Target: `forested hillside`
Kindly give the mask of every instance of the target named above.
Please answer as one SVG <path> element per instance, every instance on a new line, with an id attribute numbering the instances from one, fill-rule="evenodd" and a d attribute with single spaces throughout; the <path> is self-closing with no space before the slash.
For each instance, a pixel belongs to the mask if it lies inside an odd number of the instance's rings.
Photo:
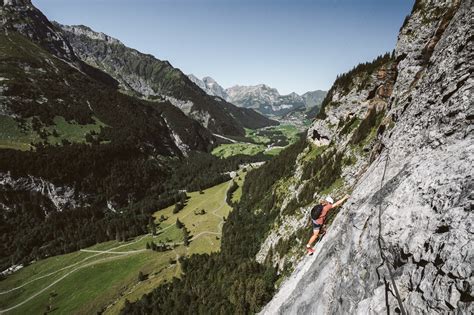
<path id="1" fill-rule="evenodd" d="M 236 157 L 222 161 L 206 153 L 214 146 L 215 140 L 211 132 L 168 102 L 146 101 L 118 92 L 115 80 L 106 74 L 85 64 L 77 57 L 66 39 L 28 0 L 0 6 L 0 12 L 3 19 L 0 25 L 0 89 L 1 95 L 0 120 L 2 124 L 0 144 L 0 204 L 2 213 L 0 227 L 2 233 L 1 268 L 25 263 L 48 256 L 72 251 L 97 242 L 112 239 L 122 240 L 145 232 L 151 213 L 162 207 L 168 206 L 183 198 L 179 190 L 197 190 L 209 187 L 229 179 L 224 173 L 235 169 L 245 161 L 254 161 L 263 157 Z"/>
<path id="2" fill-rule="evenodd" d="M 193 256 L 188 259 L 181 261 L 184 274 L 182 279 L 176 279 L 172 282 L 159 287 L 136 303 L 127 304 L 122 311 L 123 314 L 166 313 L 186 314 L 205 313 L 237 313 L 241 314 L 257 312 L 271 297 L 274 291 L 274 284 L 277 279 L 277 269 L 269 263 L 260 264 L 255 261 L 255 256 L 265 235 L 271 227 L 276 214 L 272 209 L 275 206 L 271 188 L 281 176 L 287 176 L 293 172 L 296 166 L 293 162 L 306 145 L 302 137 L 298 142 L 286 149 L 279 155 L 258 169 L 250 170 L 246 177 L 241 199 L 229 216 L 224 226 L 221 249 L 221 253 Z"/>

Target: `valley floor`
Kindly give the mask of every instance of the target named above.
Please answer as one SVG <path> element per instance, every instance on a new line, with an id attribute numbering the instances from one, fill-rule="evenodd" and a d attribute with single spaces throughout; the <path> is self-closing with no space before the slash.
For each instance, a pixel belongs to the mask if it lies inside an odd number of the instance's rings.
<path id="1" fill-rule="evenodd" d="M 227 190 L 232 185 L 232 180 L 202 191 L 204 193 L 194 192 L 188 193 L 189 198 L 185 207 L 178 213 L 173 213 L 174 206 L 155 212 L 154 216 L 159 227 L 156 235 L 148 234 L 137 237 L 127 242 L 112 241 L 96 245 L 79 251 L 42 260 L 29 265 L 0 282 L 0 313 L 17 314 L 41 314 L 45 312 L 55 314 L 89 314 L 102 311 L 106 314 L 118 314 L 126 300 L 135 301 L 161 283 L 182 275 L 178 259 L 183 256 L 218 251 L 220 247 L 220 238 L 224 221 L 232 208 L 226 203 Z M 163 252 L 152 251 L 146 248 L 146 244 L 152 241 L 157 244 L 165 243 L 174 249 Z M 236 181 L 239 187 L 232 197 L 234 202 L 240 198 L 242 184 L 246 173 L 242 170 L 237 173 Z M 177 228 L 176 219 L 182 222 L 190 233 L 190 246 L 184 246 L 182 229 Z M 139 281 L 138 276 L 141 271 L 145 279 Z"/>
<path id="2" fill-rule="evenodd" d="M 261 153 L 265 155 L 272 156 L 279 154 L 284 148 L 293 143 L 298 139 L 298 134 L 301 130 L 292 124 L 283 124 L 278 126 L 273 126 L 254 130 L 250 129 L 246 129 L 246 134 L 245 138 L 231 139 L 220 136 L 219 137 L 227 139 L 231 143 L 221 144 L 212 151 L 212 154 L 221 158 L 227 158 L 238 154 L 253 156 Z"/>

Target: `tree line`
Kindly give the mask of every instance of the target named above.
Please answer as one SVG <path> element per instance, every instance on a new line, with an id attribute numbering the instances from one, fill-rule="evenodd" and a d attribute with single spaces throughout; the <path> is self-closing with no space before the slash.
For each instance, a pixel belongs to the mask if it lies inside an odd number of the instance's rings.
<path id="1" fill-rule="evenodd" d="M 74 144 L 64 147 L 47 147 L 33 151 L 23 152 L 12 150 L 0 150 L 0 172 L 9 173 L 15 178 L 33 176 L 46 180 L 57 186 L 69 186 L 86 195 L 83 206 L 75 209 L 69 208 L 59 212 L 47 197 L 30 191 L 20 191 L 4 190 L 0 191 L 0 202 L 9 209 L 7 216 L 0 217 L 0 234 L 1 240 L 0 267 L 4 269 L 13 264 L 24 264 L 53 255 L 63 254 L 101 242 L 112 240 L 124 241 L 132 237 L 149 232 L 147 226 L 152 214 L 158 210 L 183 201 L 186 197 L 185 191 L 195 191 L 208 188 L 231 178 L 224 173 L 237 169 L 240 164 L 254 161 L 254 157 L 239 156 L 223 160 L 206 153 L 191 153 L 188 158 L 154 157 L 143 153 L 138 149 L 125 144 L 110 143 L 94 146 Z M 113 202 L 115 213 L 107 208 L 107 202 Z"/>

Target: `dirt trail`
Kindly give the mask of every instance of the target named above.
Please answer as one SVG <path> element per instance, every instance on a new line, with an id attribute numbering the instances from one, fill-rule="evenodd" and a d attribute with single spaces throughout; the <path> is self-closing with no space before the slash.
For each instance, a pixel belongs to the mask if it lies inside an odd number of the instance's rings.
<path id="1" fill-rule="evenodd" d="M 19 307 L 28 302 L 37 296 L 50 288 L 71 274 L 83 268 L 91 266 L 95 264 L 101 263 L 105 261 L 112 260 L 116 259 L 118 257 L 110 257 L 106 258 L 100 259 L 84 265 L 78 267 L 70 271 L 54 281 L 52 283 L 31 295 L 31 296 L 19 303 L 6 309 L 0 310 L 0 313 L 4 313 L 12 310 Z"/>
<path id="2" fill-rule="evenodd" d="M 61 271 L 71 268 L 80 264 L 92 258 L 94 258 L 101 255 L 111 253 L 115 253 L 114 250 L 127 246 L 131 245 L 140 241 L 145 237 L 150 235 L 151 234 L 148 234 L 144 235 L 138 239 L 130 243 L 124 244 L 107 250 L 101 251 L 85 250 L 81 250 L 79 251 L 89 252 L 93 252 L 97 253 L 96 255 L 92 255 L 85 258 L 75 263 L 56 270 L 52 272 L 42 276 L 38 277 L 27 282 L 21 285 L 8 290 L 0 292 L 0 295 L 6 294 L 24 287 L 29 284 L 36 281 L 55 274 Z M 2 311 L 1 309 L 0 312 Z"/>

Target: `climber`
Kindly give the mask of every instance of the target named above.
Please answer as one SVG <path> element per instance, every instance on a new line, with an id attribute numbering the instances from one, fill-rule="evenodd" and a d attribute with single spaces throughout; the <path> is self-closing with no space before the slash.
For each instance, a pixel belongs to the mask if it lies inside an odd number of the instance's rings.
<path id="1" fill-rule="evenodd" d="M 311 255 L 314 253 L 314 249 L 312 248 L 312 244 L 316 241 L 319 235 L 320 230 L 323 226 L 325 218 L 330 210 L 339 206 L 346 200 L 349 198 L 349 195 L 345 195 L 342 199 L 334 203 L 332 196 L 327 196 L 324 200 L 320 200 L 320 203 L 313 207 L 311 211 L 310 218 L 309 222 L 312 223 L 313 229 L 313 234 L 310 239 L 306 247 L 309 254 Z M 313 196 L 315 197 L 318 195 L 316 194 Z"/>

